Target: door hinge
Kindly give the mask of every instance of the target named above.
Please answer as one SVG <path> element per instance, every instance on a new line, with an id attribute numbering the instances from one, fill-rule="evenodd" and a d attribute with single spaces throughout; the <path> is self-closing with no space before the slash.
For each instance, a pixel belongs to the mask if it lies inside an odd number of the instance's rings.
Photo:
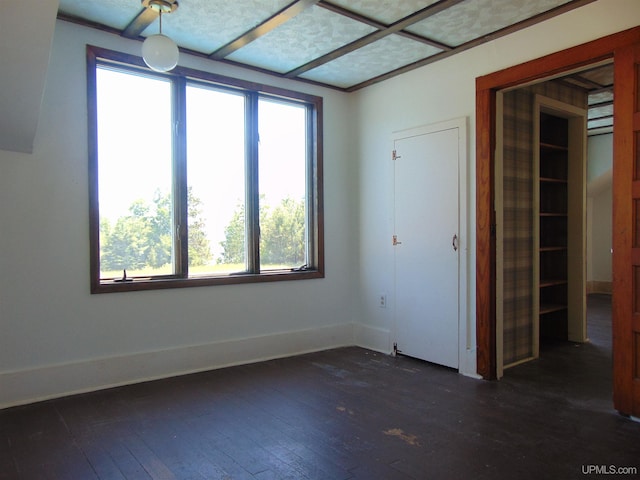
<path id="1" fill-rule="evenodd" d="M 394 246 L 402 244 L 402 242 L 398 241 L 397 236 L 398 235 L 393 235 L 392 238 L 392 245 Z"/>
<path id="2" fill-rule="evenodd" d="M 393 354 L 394 356 L 400 353 L 403 353 L 398 348 L 397 342 L 394 342 L 393 347 Z"/>
<path id="3" fill-rule="evenodd" d="M 394 161 L 399 158 L 401 158 L 401 156 L 396 153 L 398 152 L 394 149 L 392 152 L 392 160 Z"/>

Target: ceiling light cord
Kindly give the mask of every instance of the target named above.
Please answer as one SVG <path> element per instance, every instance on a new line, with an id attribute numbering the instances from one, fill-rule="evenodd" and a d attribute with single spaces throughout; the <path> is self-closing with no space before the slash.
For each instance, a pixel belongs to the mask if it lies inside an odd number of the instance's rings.
<path id="1" fill-rule="evenodd" d="M 165 1 L 155 0 L 141 0 L 145 7 L 157 12 L 159 16 L 159 33 L 157 34 L 148 36 L 143 43 L 142 48 L 142 54 L 144 62 L 154 71 L 165 72 L 172 70 L 178 64 L 179 52 L 178 47 L 172 39 L 162 33 L 162 19 L 163 13 L 172 13 L 178 6 L 177 2 L 170 3 Z"/>

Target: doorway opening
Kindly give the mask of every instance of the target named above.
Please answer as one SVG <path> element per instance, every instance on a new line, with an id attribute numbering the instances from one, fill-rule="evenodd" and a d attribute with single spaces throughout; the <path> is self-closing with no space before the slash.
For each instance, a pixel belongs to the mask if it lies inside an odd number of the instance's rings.
<path id="1" fill-rule="evenodd" d="M 612 171 L 613 89 L 613 62 L 609 60 L 571 72 L 498 91 L 496 97 L 496 156 L 494 173 L 496 228 L 496 377 L 501 378 L 508 369 L 539 358 L 546 347 L 571 343 L 575 346 L 588 342 L 587 323 L 587 293 L 611 294 Z"/>
<path id="2" fill-rule="evenodd" d="M 496 95 L 502 89 L 535 82 L 554 75 L 560 76 L 596 63 L 613 59 L 616 80 L 614 106 L 615 131 L 613 141 L 613 221 L 612 237 L 613 251 L 612 314 L 613 396 L 614 408 L 623 414 L 640 417 L 640 380 L 638 376 L 640 361 L 640 236 L 640 211 L 636 208 L 640 203 L 640 144 L 634 140 L 640 135 L 640 89 L 640 27 L 635 27 L 481 77 L 476 78 L 476 315 L 477 371 L 484 379 L 495 379 L 497 371 L 496 340 L 496 259 L 495 188 L 493 175 L 496 143 Z"/>

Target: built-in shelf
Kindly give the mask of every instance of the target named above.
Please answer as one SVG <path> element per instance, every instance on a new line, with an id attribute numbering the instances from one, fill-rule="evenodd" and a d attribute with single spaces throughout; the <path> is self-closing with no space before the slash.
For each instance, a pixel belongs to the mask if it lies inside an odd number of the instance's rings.
<path id="1" fill-rule="evenodd" d="M 546 149 L 558 151 L 568 151 L 568 146 L 562 145 L 555 143 L 549 143 L 541 141 L 539 144 L 540 149 L 542 150 Z"/>
<path id="2" fill-rule="evenodd" d="M 541 95 L 536 95 L 534 103 L 534 161 L 533 198 L 534 202 L 533 233 L 534 253 L 533 324 L 533 357 L 537 358 L 540 353 L 540 342 L 547 340 L 568 340 L 578 342 L 586 342 L 586 214 L 586 109 Z"/>
<path id="3" fill-rule="evenodd" d="M 542 280 L 541 278 L 539 285 L 540 288 L 543 288 L 556 286 L 561 285 L 565 285 L 568 283 L 567 279 L 552 279 Z"/>
<path id="4" fill-rule="evenodd" d="M 539 310 L 539 315 L 543 315 L 556 312 L 560 312 L 566 310 L 567 310 L 568 306 L 567 305 L 559 304 L 541 304 Z"/>
<path id="5" fill-rule="evenodd" d="M 539 170 L 537 174 L 539 198 L 539 248 L 538 311 L 541 336 L 561 337 L 566 331 L 568 304 L 568 270 L 567 266 L 568 250 L 568 158 L 567 119 L 540 112 Z"/>

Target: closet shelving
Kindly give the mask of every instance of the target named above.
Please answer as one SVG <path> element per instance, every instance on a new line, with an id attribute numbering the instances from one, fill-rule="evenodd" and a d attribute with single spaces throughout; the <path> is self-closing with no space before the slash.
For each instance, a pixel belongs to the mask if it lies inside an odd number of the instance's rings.
<path id="1" fill-rule="evenodd" d="M 568 169 L 568 120 L 541 111 L 540 117 L 539 157 L 539 308 L 541 335 L 567 338 L 568 290 Z"/>

